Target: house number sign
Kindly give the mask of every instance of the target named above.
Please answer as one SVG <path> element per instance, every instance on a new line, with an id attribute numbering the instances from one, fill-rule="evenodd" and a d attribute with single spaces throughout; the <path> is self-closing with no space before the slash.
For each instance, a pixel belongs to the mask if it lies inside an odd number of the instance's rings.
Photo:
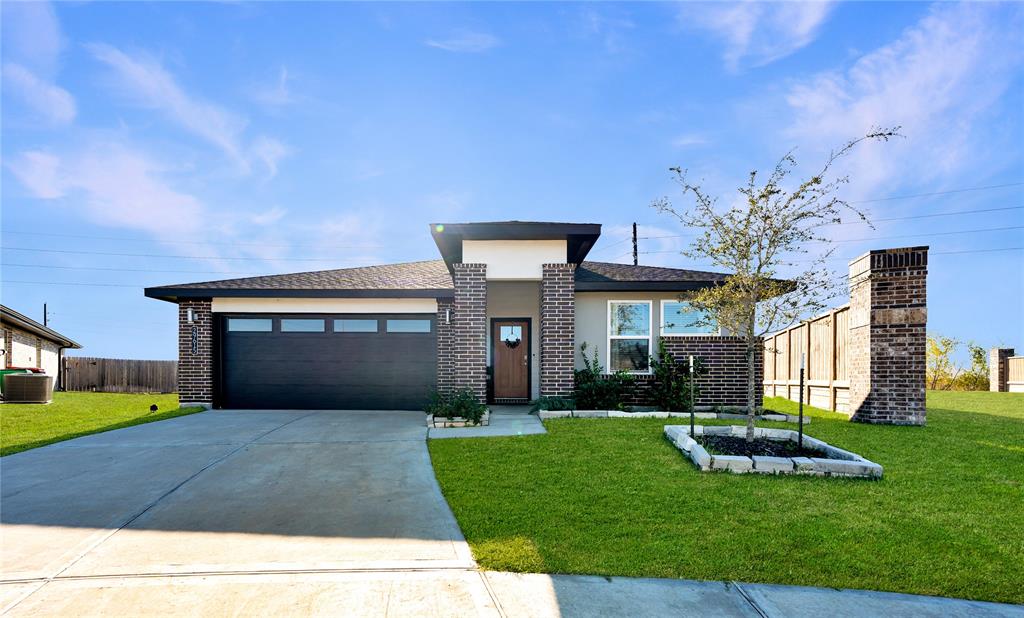
<path id="1" fill-rule="evenodd" d="M 198 330 L 197 326 L 193 325 L 191 329 L 191 355 L 198 355 Z"/>

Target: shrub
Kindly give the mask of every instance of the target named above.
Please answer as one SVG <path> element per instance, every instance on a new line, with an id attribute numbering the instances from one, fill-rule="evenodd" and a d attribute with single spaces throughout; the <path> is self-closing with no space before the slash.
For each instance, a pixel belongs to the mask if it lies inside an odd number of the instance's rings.
<path id="1" fill-rule="evenodd" d="M 531 413 L 542 411 L 552 411 L 575 410 L 575 403 L 573 399 L 568 397 L 549 396 L 539 398 L 532 403 Z"/>
<path id="2" fill-rule="evenodd" d="M 471 389 L 465 388 L 445 393 L 435 391 L 431 393 L 430 398 L 425 408 L 426 413 L 436 416 L 451 419 L 455 417 L 461 417 L 474 424 L 480 424 L 484 413 L 487 409 L 485 405 L 477 400 L 476 396 Z"/>
<path id="3" fill-rule="evenodd" d="M 661 411 L 682 412 L 690 411 L 691 401 L 691 390 L 690 385 L 692 378 L 705 374 L 705 368 L 700 358 L 695 358 L 694 376 L 690 375 L 689 361 L 677 361 L 666 349 L 663 341 L 659 341 L 658 356 L 651 358 L 651 367 L 655 379 L 651 391 L 651 397 Z M 694 383 L 692 393 L 695 401 L 699 394 L 699 387 Z"/>
<path id="4" fill-rule="evenodd" d="M 621 370 L 606 376 L 598 358 L 598 354 L 596 348 L 590 357 L 586 356 L 588 346 L 585 341 L 580 347 L 584 364 L 584 369 L 574 371 L 575 389 L 575 402 L 577 409 L 592 410 L 609 410 L 625 409 L 623 402 L 623 395 L 634 382 L 633 376 Z"/>

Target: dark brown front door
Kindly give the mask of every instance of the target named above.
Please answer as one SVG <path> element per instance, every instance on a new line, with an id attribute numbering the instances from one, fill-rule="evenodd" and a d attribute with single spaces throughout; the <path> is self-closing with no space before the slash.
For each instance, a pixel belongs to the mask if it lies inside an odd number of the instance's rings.
<path id="1" fill-rule="evenodd" d="M 499 399 L 529 399 L 530 325 L 528 320 L 497 320 L 492 321 L 492 333 L 494 372 L 494 398 Z"/>

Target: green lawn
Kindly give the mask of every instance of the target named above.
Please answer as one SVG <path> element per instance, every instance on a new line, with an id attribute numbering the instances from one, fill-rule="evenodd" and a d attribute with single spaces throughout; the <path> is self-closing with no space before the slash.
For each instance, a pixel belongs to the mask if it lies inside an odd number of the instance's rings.
<path id="1" fill-rule="evenodd" d="M 870 589 L 1024 603 L 1024 394 L 929 392 L 926 428 L 858 425 L 825 411 L 811 409 L 807 433 L 884 465 L 884 480 L 868 480 L 699 473 L 663 436 L 664 419 L 562 419 L 546 421 L 548 435 L 430 441 L 429 448 L 439 482 L 480 565 L 492 570 L 725 580 Z M 796 404 L 771 398 L 766 407 L 793 412 Z M 767 422 L 765 426 L 794 427 Z"/>
<path id="2" fill-rule="evenodd" d="M 7 455 L 61 441 L 86 435 L 175 417 L 200 411 L 197 407 L 179 408 L 177 394 L 123 394 L 80 392 L 56 392 L 52 404 L 0 404 L 0 456 Z M 151 404 L 158 405 L 158 411 L 150 412 Z"/>

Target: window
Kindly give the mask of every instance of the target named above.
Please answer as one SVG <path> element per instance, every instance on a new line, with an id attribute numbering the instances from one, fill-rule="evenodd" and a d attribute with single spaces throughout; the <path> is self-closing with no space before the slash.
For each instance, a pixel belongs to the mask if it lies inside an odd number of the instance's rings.
<path id="1" fill-rule="evenodd" d="M 715 325 L 706 323 L 698 323 L 707 317 L 704 312 L 694 309 L 687 302 L 669 301 L 662 301 L 661 308 L 661 335 L 670 335 L 718 334 L 719 330 Z"/>
<path id="2" fill-rule="evenodd" d="M 607 367 L 609 371 L 649 372 L 650 367 L 652 301 L 609 301 L 608 360 Z"/>
<path id="3" fill-rule="evenodd" d="M 287 319 L 281 318 L 281 332 L 316 332 L 321 333 L 325 331 L 325 321 L 322 319 Z"/>
<path id="4" fill-rule="evenodd" d="M 375 319 L 337 319 L 333 321 L 334 328 L 334 332 L 353 333 L 378 333 L 378 321 Z"/>
<path id="5" fill-rule="evenodd" d="M 271 318 L 259 318 L 255 319 L 247 318 L 228 318 L 227 329 L 230 332 L 271 332 L 273 323 Z"/>
<path id="6" fill-rule="evenodd" d="M 431 332 L 431 322 L 427 319 L 390 319 L 386 321 L 386 328 L 388 333 L 427 333 Z"/>

